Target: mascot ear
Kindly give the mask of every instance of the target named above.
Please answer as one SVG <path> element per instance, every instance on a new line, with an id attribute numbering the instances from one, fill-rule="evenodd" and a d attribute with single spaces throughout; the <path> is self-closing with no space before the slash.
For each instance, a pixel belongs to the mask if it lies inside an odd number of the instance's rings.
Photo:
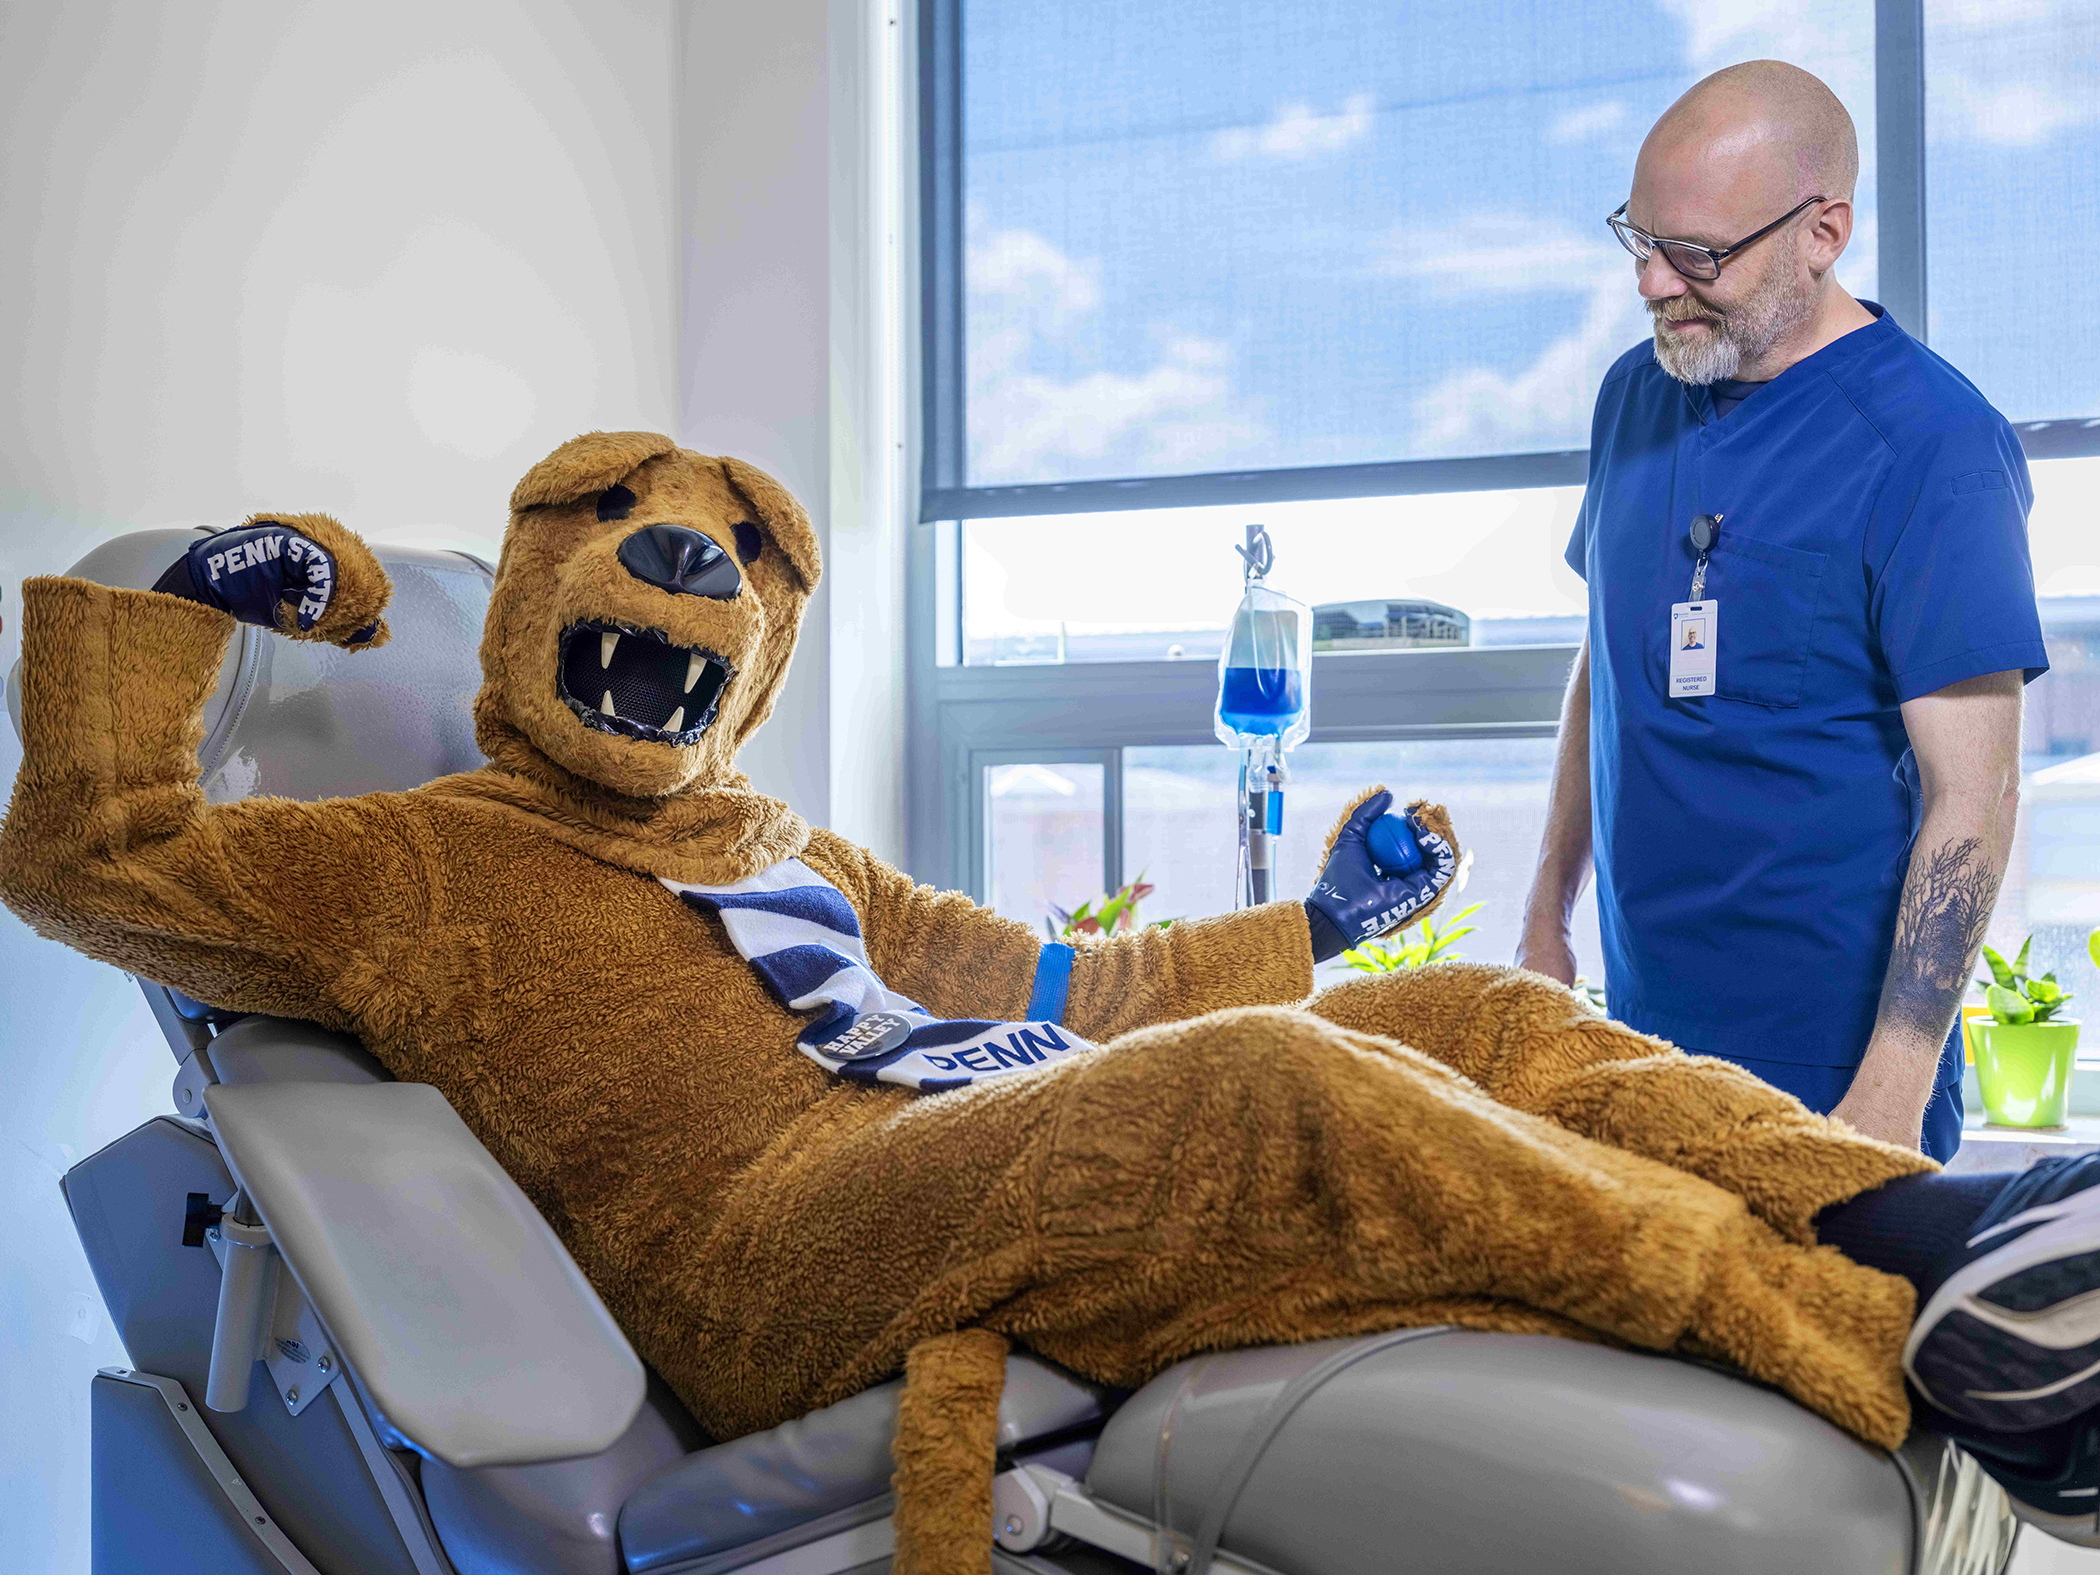
<path id="1" fill-rule="evenodd" d="M 778 481 L 751 464 L 725 455 L 719 459 L 731 487 L 753 508 L 802 580 L 805 591 L 814 591 L 822 572 L 821 555 L 812 526 L 802 506 Z"/>
<path id="2" fill-rule="evenodd" d="M 513 512 L 544 505 L 571 503 L 612 486 L 646 461 L 675 450 L 675 441 L 661 434 L 645 432 L 592 432 L 570 440 L 533 467 L 516 486 L 509 502 Z"/>

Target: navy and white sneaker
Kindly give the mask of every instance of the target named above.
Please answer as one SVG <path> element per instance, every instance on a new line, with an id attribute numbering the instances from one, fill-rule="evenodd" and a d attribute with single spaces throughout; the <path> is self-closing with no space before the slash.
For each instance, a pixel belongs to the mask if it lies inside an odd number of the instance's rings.
<path id="1" fill-rule="evenodd" d="M 1986 1441 L 1961 1440 L 1961 1446 L 2006 1493 L 2016 1517 L 2061 1541 L 2080 1547 L 2100 1548 L 2100 1459 L 2100 1423 L 2088 1416 L 2043 1432 L 2003 1436 Z"/>
<path id="2" fill-rule="evenodd" d="M 1941 1283 L 1926 1301 L 1906 1342 L 1903 1369 L 1932 1406 L 1996 1432 L 2024 1432 L 2054 1425 L 2100 1404 L 2100 1186 L 2100 1154 L 2042 1160 L 2016 1176 L 1978 1220 L 1963 1248 L 1943 1261 Z"/>

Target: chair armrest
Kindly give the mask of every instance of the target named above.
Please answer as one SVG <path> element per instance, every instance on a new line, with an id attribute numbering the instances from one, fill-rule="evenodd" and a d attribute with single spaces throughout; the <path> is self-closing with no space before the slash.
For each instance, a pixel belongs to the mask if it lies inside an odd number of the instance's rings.
<path id="1" fill-rule="evenodd" d="M 435 1088 L 419 1084 L 260 1083 L 211 1086 L 204 1097 L 222 1154 L 347 1366 L 390 1429 L 417 1450 L 457 1468 L 529 1464 L 599 1453 L 623 1435 L 642 1403 L 644 1368 L 595 1292 L 543 1219 Z"/>

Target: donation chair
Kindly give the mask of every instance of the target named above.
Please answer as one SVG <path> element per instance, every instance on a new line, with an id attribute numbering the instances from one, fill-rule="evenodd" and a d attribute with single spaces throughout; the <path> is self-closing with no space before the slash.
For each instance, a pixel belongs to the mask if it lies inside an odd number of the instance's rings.
<path id="1" fill-rule="evenodd" d="M 709 1440 L 642 1363 L 550 1228 L 433 1087 L 397 1083 L 357 1043 L 309 1024 L 229 1013 L 140 979 L 176 1060 L 172 1109 L 78 1163 L 62 1181 L 73 1222 L 131 1364 L 92 1380 L 94 1575 L 830 1575 L 890 1567 L 890 1454 L 900 1379 L 753 1436 Z M 1417 1328 L 1357 1339 L 1223 1353 L 1178 1364 L 1132 1395 L 1115 1394 L 1023 1353 L 1008 1361 L 990 1561 L 1002 1575 L 1228 1571 L 1318 1575 L 1828 1571 L 1845 1575 L 1998 1575 L 2017 1531 L 2003 1493 L 1951 1443 L 1921 1431 L 1895 1456 L 1864 1445 L 1775 1391 L 1709 1365 L 1550 1338 Z M 357 656 L 240 626 L 208 713 L 200 777 L 216 802 L 262 793 L 308 798 L 404 787 L 479 764 L 470 721 L 490 566 L 466 555 L 379 546 L 395 587 L 391 645 Z M 191 536 L 163 528 L 102 545 L 70 572 L 116 586 L 149 587 Z"/>

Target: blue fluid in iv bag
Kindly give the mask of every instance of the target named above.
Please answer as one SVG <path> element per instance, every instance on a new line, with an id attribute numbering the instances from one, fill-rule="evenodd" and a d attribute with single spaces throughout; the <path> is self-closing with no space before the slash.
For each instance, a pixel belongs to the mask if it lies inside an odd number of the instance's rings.
<path id="1" fill-rule="evenodd" d="M 1223 669 L 1217 713 L 1219 721 L 1237 735 L 1271 736 L 1283 733 L 1304 710 L 1303 675 L 1297 670 L 1280 667 L 1230 666 Z"/>
<path id="2" fill-rule="evenodd" d="M 1292 748 L 1306 737 L 1310 728 L 1311 613 L 1307 607 L 1257 581 L 1249 584 L 1235 613 L 1218 665 L 1219 688 L 1214 717 L 1216 737 L 1229 745 L 1256 739 L 1272 739 L 1279 750 Z"/>

